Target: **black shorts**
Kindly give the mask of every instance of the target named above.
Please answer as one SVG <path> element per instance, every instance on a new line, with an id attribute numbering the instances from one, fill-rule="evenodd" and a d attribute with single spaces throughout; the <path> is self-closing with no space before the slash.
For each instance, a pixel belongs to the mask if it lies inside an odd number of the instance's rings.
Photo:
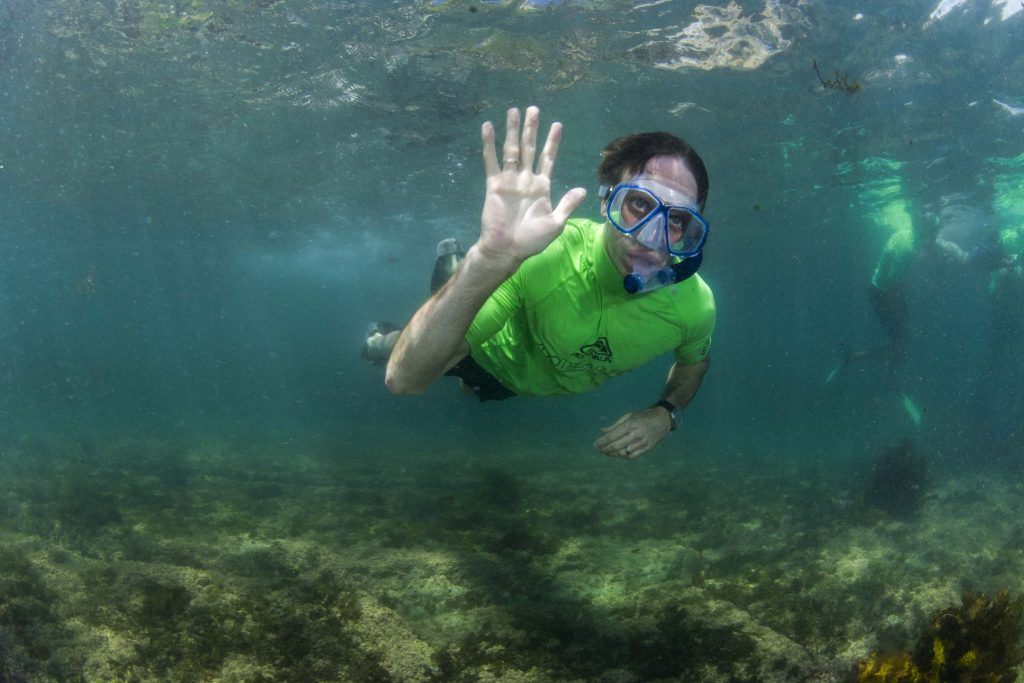
<path id="1" fill-rule="evenodd" d="M 445 375 L 459 378 L 477 397 L 481 402 L 491 400 L 504 400 L 517 395 L 511 391 L 485 370 L 473 359 L 471 355 L 467 355 L 458 363 L 446 372 Z"/>

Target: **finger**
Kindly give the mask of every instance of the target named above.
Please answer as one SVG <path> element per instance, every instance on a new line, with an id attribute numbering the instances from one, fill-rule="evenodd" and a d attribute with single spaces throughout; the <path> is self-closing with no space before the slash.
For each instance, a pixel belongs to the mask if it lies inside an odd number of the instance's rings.
<path id="1" fill-rule="evenodd" d="M 635 459 L 648 452 L 649 448 L 643 445 L 639 445 L 634 447 L 629 448 L 626 454 L 626 458 L 631 460 Z"/>
<path id="2" fill-rule="evenodd" d="M 545 175 L 550 177 L 553 171 L 561 141 L 563 128 L 561 123 L 555 121 L 550 128 L 544 147 L 542 151 L 539 165 L 537 170 L 538 174 Z"/>
<path id="3" fill-rule="evenodd" d="M 605 451 L 611 448 L 614 448 L 614 443 L 621 438 L 619 435 L 615 435 L 605 434 L 594 442 L 593 447 L 600 451 Z"/>
<path id="4" fill-rule="evenodd" d="M 520 113 L 517 108 L 512 108 L 507 111 L 506 128 L 506 136 L 503 151 L 503 161 L 507 163 L 508 161 L 513 160 L 519 161 L 520 157 L 519 137 Z"/>
<path id="5" fill-rule="evenodd" d="M 611 452 L 623 450 L 632 440 L 631 434 L 627 433 L 617 433 L 615 434 L 607 434 L 598 439 L 594 444 L 594 447 L 603 452 Z"/>
<path id="6" fill-rule="evenodd" d="M 629 434 L 626 432 L 619 432 L 615 432 L 606 434 L 601 437 L 594 443 L 594 447 L 602 451 L 622 448 L 629 440 Z"/>
<path id="7" fill-rule="evenodd" d="M 489 120 L 482 125 L 481 134 L 485 174 L 489 176 L 497 174 L 500 170 L 496 156 L 495 141 L 495 131 L 493 125 Z"/>
<path id="8" fill-rule="evenodd" d="M 531 106 L 527 108 L 521 143 L 520 156 L 521 168 L 526 169 L 532 169 L 535 156 L 537 134 L 539 125 L 539 109 L 535 106 Z"/>
<path id="9" fill-rule="evenodd" d="M 575 210 L 582 204 L 587 195 L 587 191 L 582 188 L 575 188 L 565 194 L 561 199 L 551 214 L 559 223 L 564 224 Z"/>
<path id="10" fill-rule="evenodd" d="M 637 443 L 632 443 L 602 450 L 604 454 L 611 457 L 630 460 L 635 459 L 647 452 L 650 449 L 645 445 Z"/>
<path id="11" fill-rule="evenodd" d="M 622 424 L 632 416 L 632 413 L 627 413 L 619 418 L 616 422 L 611 425 L 607 427 L 602 428 L 602 431 L 606 433 L 610 432 L 620 425 Z"/>
<path id="12" fill-rule="evenodd" d="M 610 443 L 606 442 L 602 445 L 594 444 L 595 450 L 607 455 L 617 456 L 621 456 L 625 454 L 626 442 L 623 441 L 618 443 Z"/>

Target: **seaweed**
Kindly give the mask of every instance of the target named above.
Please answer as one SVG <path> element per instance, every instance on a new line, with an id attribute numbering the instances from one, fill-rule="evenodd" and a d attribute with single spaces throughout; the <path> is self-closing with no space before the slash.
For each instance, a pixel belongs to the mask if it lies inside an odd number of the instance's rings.
<path id="1" fill-rule="evenodd" d="M 618 672 L 622 679 L 639 681 L 702 680 L 709 670 L 724 670 L 732 674 L 730 680 L 754 680 L 739 673 L 756 653 L 755 640 L 732 625 L 715 624 L 690 611 L 683 600 L 671 601 L 663 605 L 644 604 L 642 619 L 631 612 L 616 613 L 613 625 L 597 611 L 577 604 L 569 611 L 569 603 L 545 605 L 532 602 L 506 633 L 496 624 L 485 623 L 481 629 L 446 647 L 437 654 L 437 679 L 445 682 L 460 683 L 480 680 L 474 672 L 482 670 L 510 676 L 511 672 L 543 669 L 549 677 L 540 680 L 598 681 L 611 672 Z"/>
<path id="2" fill-rule="evenodd" d="M 836 70 L 834 79 L 825 79 L 822 75 L 816 60 L 812 60 L 812 65 L 819 80 L 824 88 L 837 90 L 849 96 L 851 96 L 863 89 L 862 83 L 855 81 L 850 81 L 848 75 L 844 72 Z"/>
<path id="3" fill-rule="evenodd" d="M 58 680 L 72 680 L 75 662 L 61 663 L 57 654 L 69 640 L 69 635 L 61 620 L 52 607 L 56 601 L 54 593 L 48 588 L 43 578 L 27 555 L 11 547 L 0 547 L 0 681 L 40 680 L 50 676 Z"/>
<path id="4" fill-rule="evenodd" d="M 963 593 L 961 606 L 954 605 L 938 611 L 932 616 L 928 629 L 919 638 L 913 652 L 901 651 L 887 654 L 875 653 L 858 665 L 858 683 L 924 683 L 928 681 L 967 681 L 979 683 L 1001 683 L 1015 680 L 1014 668 L 1024 660 L 1018 645 L 1022 613 L 1024 609 L 1024 596 L 1012 600 L 1006 590 L 999 590 L 994 601 L 984 594 Z"/>
<path id="5" fill-rule="evenodd" d="M 0 681 L 7 683 L 26 683 L 32 679 L 34 670 L 27 657 L 23 654 L 14 641 L 13 637 L 0 626 Z"/>

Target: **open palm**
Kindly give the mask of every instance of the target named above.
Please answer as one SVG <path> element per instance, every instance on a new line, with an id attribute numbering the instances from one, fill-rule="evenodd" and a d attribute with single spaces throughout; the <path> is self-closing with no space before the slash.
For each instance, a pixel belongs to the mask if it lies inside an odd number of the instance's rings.
<path id="1" fill-rule="evenodd" d="M 550 179 L 561 139 L 562 127 L 558 122 L 552 125 L 534 171 L 539 113 L 537 107 L 528 107 L 521 137 L 519 132 L 520 116 L 518 109 L 508 110 L 506 136 L 503 151 L 503 168 L 499 166 L 496 150 L 494 126 L 488 121 L 482 128 L 483 152 L 486 175 L 486 193 L 481 222 L 481 233 L 478 245 L 488 257 L 514 263 L 519 263 L 544 249 L 561 233 L 568 218 L 587 196 L 583 188 L 575 188 L 564 195 L 556 207 L 552 208 Z"/>

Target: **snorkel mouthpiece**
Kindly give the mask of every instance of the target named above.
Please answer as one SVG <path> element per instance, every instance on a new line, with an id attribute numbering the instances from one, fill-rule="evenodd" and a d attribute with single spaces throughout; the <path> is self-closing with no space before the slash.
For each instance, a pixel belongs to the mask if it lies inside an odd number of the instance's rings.
<path id="1" fill-rule="evenodd" d="M 639 272 L 634 272 L 624 277 L 623 286 L 627 293 L 634 294 L 654 290 L 676 282 L 675 274 L 671 266 L 667 266 L 655 270 L 645 275 Z"/>
<path id="2" fill-rule="evenodd" d="M 684 281 L 696 273 L 702 263 L 702 251 L 692 257 L 684 259 L 679 262 L 644 272 L 635 271 L 625 276 L 623 283 L 625 291 L 631 294 L 635 294 L 653 291 L 669 285 Z"/>

